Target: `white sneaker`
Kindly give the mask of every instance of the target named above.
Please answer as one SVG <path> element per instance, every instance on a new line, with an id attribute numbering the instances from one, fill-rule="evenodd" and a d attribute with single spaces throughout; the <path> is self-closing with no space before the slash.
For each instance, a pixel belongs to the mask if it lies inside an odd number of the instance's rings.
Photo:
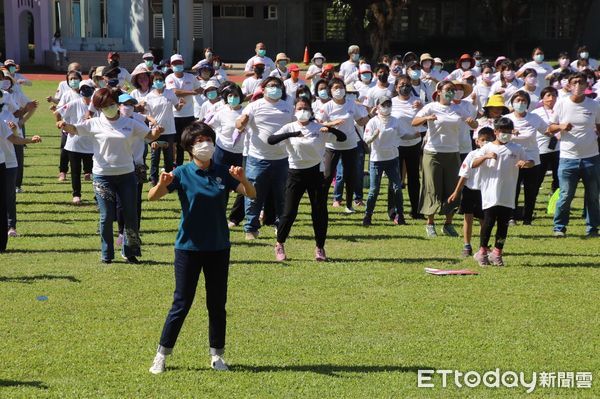
<path id="1" fill-rule="evenodd" d="M 155 374 L 160 374 L 164 372 L 165 372 L 166 368 L 165 364 L 166 356 L 160 353 L 157 353 L 155 357 L 152 365 L 150 369 L 149 368 L 150 373 Z"/>
<path id="2" fill-rule="evenodd" d="M 211 355 L 211 368 L 218 371 L 228 371 L 229 369 L 227 365 L 221 356 L 217 355 L 213 355 L 212 357 Z"/>
<path id="3" fill-rule="evenodd" d="M 354 214 L 355 212 L 356 211 L 352 208 L 346 207 L 344 211 L 345 214 Z"/>

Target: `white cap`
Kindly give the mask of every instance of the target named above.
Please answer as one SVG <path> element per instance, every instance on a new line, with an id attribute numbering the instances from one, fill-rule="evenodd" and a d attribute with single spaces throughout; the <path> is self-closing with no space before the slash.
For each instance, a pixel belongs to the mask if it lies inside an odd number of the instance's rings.
<path id="1" fill-rule="evenodd" d="M 172 63 L 176 61 L 179 61 L 184 62 L 184 60 L 181 54 L 175 54 L 170 57 L 170 62 Z"/>
<path id="2" fill-rule="evenodd" d="M 144 59 L 150 58 L 154 58 L 153 54 L 150 52 L 146 52 L 148 53 L 144 53 L 142 57 Z"/>
<path id="3" fill-rule="evenodd" d="M 322 53 L 318 52 L 316 53 L 315 53 L 311 61 L 314 62 L 315 59 L 319 58 L 323 59 L 323 62 L 327 61 L 326 60 L 324 56 L 323 57 Z"/>
<path id="4" fill-rule="evenodd" d="M 79 89 L 80 89 L 84 86 L 88 86 L 94 88 L 95 86 L 92 80 L 90 79 L 84 79 L 86 80 L 82 80 L 79 85 Z"/>
<path id="5" fill-rule="evenodd" d="M 366 63 L 364 63 L 359 66 L 359 73 L 365 73 L 367 72 L 372 73 L 372 70 L 370 65 Z"/>
<path id="6" fill-rule="evenodd" d="M 218 89 L 219 88 L 219 84 L 217 82 L 213 80 L 209 80 L 209 81 L 206 85 L 204 89 L 205 91 L 211 88 L 214 88 Z"/>

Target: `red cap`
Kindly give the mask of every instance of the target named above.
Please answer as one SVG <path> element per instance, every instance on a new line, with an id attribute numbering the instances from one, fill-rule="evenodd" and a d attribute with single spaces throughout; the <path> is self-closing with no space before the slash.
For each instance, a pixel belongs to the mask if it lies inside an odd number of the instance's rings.
<path id="1" fill-rule="evenodd" d="M 299 66 L 296 64 L 291 64 L 288 66 L 288 70 L 291 72 L 299 72 L 300 70 Z"/>
<path id="2" fill-rule="evenodd" d="M 108 58 L 110 59 L 114 57 L 119 57 L 120 59 L 120 55 L 119 53 L 115 51 L 116 52 L 109 52 L 108 54 Z"/>

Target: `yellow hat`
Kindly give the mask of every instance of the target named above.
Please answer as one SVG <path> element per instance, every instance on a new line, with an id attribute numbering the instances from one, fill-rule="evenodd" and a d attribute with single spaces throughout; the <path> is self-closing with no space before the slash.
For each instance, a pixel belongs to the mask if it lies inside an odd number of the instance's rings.
<path id="1" fill-rule="evenodd" d="M 499 107 L 503 108 L 503 114 L 509 113 L 509 109 L 505 106 L 504 97 L 500 94 L 496 94 L 491 96 L 490 96 L 486 104 L 483 108 L 494 107 Z"/>

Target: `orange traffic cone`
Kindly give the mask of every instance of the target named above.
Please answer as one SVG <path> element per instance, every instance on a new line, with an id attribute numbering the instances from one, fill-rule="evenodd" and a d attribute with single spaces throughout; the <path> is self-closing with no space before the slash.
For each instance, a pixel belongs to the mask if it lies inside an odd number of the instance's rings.
<path id="1" fill-rule="evenodd" d="M 304 64 L 307 65 L 309 64 L 309 55 L 308 46 L 305 46 L 303 61 Z"/>

